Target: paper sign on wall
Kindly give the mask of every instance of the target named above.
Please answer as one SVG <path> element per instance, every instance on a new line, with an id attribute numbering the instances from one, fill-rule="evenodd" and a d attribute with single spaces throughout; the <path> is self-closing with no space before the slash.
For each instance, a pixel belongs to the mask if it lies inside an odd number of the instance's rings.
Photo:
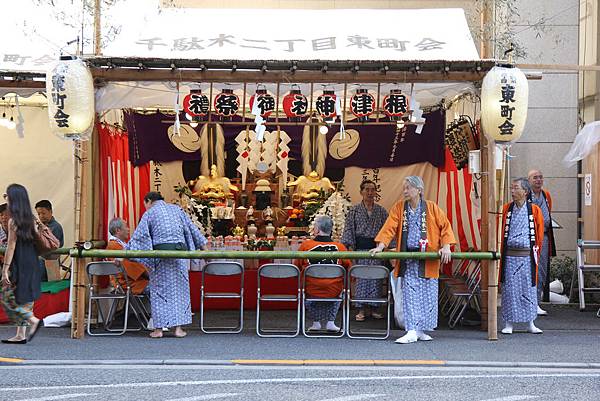
<path id="1" fill-rule="evenodd" d="M 584 202 L 585 206 L 591 206 L 592 204 L 592 174 L 585 174 L 584 181 Z"/>

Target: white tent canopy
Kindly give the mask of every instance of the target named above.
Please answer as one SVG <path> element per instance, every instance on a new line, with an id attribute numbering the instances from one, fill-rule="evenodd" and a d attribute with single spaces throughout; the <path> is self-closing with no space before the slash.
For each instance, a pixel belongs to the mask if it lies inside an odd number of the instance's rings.
<path id="1" fill-rule="evenodd" d="M 102 11 L 103 31 L 102 56 L 110 57 L 181 59 L 244 60 L 386 60 L 394 61 L 427 60 L 470 61 L 479 59 L 462 9 L 410 9 L 406 10 L 354 9 L 317 10 L 267 9 L 189 9 L 152 7 L 149 0 L 123 0 Z M 78 21 L 87 20 L 71 8 L 65 8 L 62 21 L 55 19 L 56 10 L 43 5 L 33 6 L 33 0 L 23 0 L 10 5 L 5 16 L 6 30 L 14 32 L 10 40 L 3 43 L 0 59 L 0 70 L 45 71 L 57 59 L 61 52 L 74 53 L 76 44 L 66 45 L 84 33 L 84 54 L 91 54 L 90 38 L 94 37 L 91 23 L 81 26 Z"/>

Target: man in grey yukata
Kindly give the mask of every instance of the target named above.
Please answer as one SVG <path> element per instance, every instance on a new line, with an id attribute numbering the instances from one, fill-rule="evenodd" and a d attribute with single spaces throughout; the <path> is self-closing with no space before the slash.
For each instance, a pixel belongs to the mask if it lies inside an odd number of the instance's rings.
<path id="1" fill-rule="evenodd" d="M 188 270 L 189 264 L 186 259 L 155 259 L 139 258 L 134 260 L 147 266 L 149 271 L 149 280 L 151 312 L 155 330 L 149 334 L 151 338 L 160 338 L 163 334 L 162 328 L 175 327 L 174 337 L 184 337 L 187 333 L 180 327 L 192 323 L 189 279 Z M 204 249 L 207 241 L 184 211 L 179 206 L 166 203 L 159 192 L 149 192 L 144 198 L 144 203 L 147 209 L 126 247 L 129 250 L 191 250 Z"/>

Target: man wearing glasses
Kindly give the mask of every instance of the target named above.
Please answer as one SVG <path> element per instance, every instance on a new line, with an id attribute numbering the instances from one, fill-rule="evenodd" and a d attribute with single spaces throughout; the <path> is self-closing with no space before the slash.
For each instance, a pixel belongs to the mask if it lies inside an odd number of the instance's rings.
<path id="1" fill-rule="evenodd" d="M 542 301 L 542 295 L 548 296 L 549 282 L 550 256 L 556 256 L 556 251 L 552 225 L 551 211 L 552 209 L 552 199 L 549 192 L 543 188 L 544 183 L 543 174 L 540 170 L 534 169 L 528 172 L 528 180 L 531 187 L 531 191 L 528 197 L 530 202 L 538 206 L 542 211 L 544 223 L 544 236 L 538 268 L 538 282 L 537 286 L 538 302 Z M 547 315 L 547 312 L 538 306 L 537 311 L 538 315 Z"/>

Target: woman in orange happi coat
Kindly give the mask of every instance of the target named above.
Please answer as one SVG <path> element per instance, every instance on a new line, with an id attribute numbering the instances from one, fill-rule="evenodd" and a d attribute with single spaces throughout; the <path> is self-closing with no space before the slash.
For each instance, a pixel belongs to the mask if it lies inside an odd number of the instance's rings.
<path id="1" fill-rule="evenodd" d="M 451 260 L 451 253 L 450 246 L 456 243 L 450 224 L 445 214 L 434 202 L 423 200 L 424 186 L 423 180 L 417 176 L 405 177 L 403 192 L 405 199 L 396 203 L 391 209 L 387 220 L 375 239 L 377 247 L 371 250 L 372 254 L 380 252 L 387 247 L 392 240 L 396 239 L 398 251 L 416 251 L 439 252 L 440 260 L 434 259 L 426 260 L 400 260 L 395 267 L 394 275 L 403 277 L 402 284 L 403 307 L 407 333 L 395 342 L 403 344 L 412 343 L 418 340 L 429 341 L 433 339 L 424 331 L 433 331 L 437 326 L 438 304 L 438 282 L 440 266 L 440 261 L 445 264 Z"/>

